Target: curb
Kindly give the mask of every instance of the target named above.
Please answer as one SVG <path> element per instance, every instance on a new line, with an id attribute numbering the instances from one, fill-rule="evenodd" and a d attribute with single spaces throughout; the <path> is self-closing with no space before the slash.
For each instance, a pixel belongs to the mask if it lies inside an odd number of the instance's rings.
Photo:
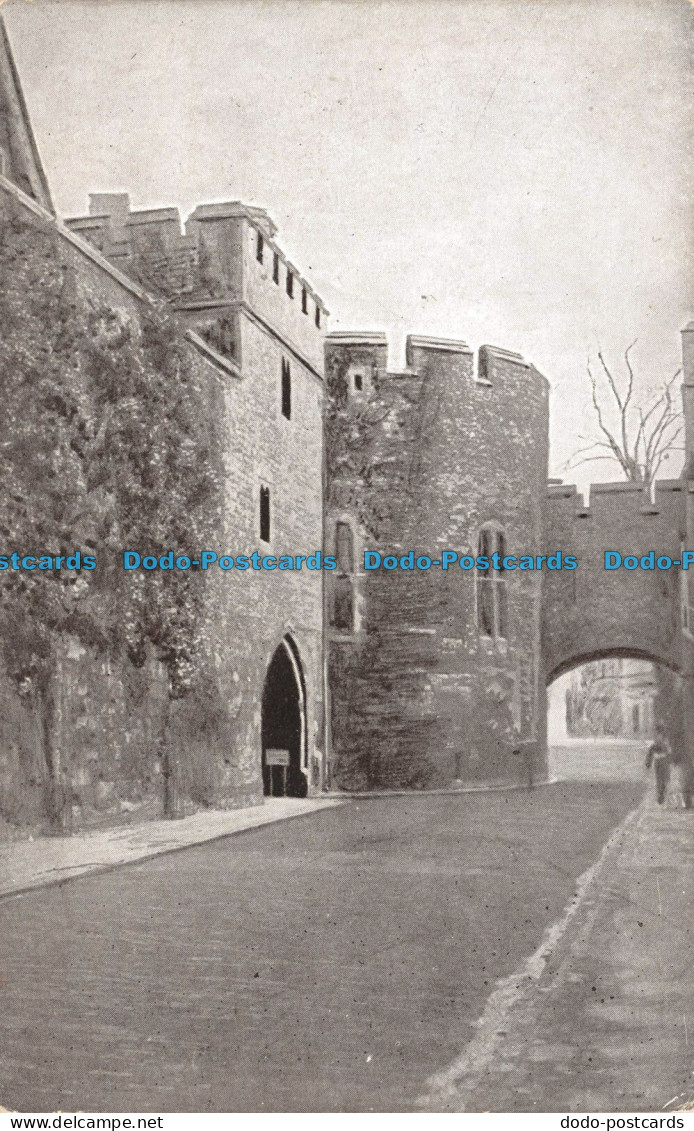
<path id="1" fill-rule="evenodd" d="M 456 1060 L 445 1069 L 430 1076 L 416 1102 L 416 1109 L 429 1112 L 464 1113 L 468 1111 L 466 1103 L 484 1080 L 488 1079 L 499 1059 L 499 1053 L 517 1012 L 523 1010 L 537 988 L 544 973 L 583 911 L 584 906 L 601 881 L 602 873 L 622 854 L 625 836 L 639 826 L 646 803 L 643 798 L 611 833 L 594 862 L 575 881 L 573 893 L 559 918 L 547 927 L 537 948 L 510 974 L 499 979 L 486 1001 L 482 1014 L 474 1023 L 474 1034 Z"/>
<path id="2" fill-rule="evenodd" d="M 512 783 L 492 785 L 468 786 L 456 788 L 451 787 L 425 790 L 382 790 L 360 791 L 327 791 L 320 795 L 327 798 L 357 800 L 362 799 L 388 798 L 395 797 L 409 797 L 414 798 L 436 796 L 441 796 L 518 791 L 532 792 L 534 789 L 561 783 L 562 779 L 555 778 L 534 782 L 531 786 L 526 783 Z"/>
<path id="3" fill-rule="evenodd" d="M 75 865 L 76 870 L 73 875 L 52 877 L 5 892 L 0 892 L 0 904 L 45 888 L 53 888 L 88 877 L 105 874 L 124 868 L 138 865 L 160 857 L 218 842 L 225 839 L 253 832 L 283 822 L 313 816 L 320 812 L 336 807 L 331 805 L 296 813 L 281 814 L 260 823 L 226 831 L 204 839 L 169 846 L 129 859 L 95 864 Z M 350 797 L 335 797 L 325 799 L 346 803 Z"/>

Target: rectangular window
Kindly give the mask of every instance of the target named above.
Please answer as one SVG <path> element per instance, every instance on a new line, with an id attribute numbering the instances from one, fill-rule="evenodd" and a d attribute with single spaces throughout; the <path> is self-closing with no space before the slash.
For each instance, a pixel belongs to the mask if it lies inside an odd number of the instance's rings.
<path id="1" fill-rule="evenodd" d="M 356 373 L 354 376 L 354 385 L 355 391 L 362 391 L 363 387 L 363 375 L 360 373 Z"/>
<path id="2" fill-rule="evenodd" d="M 332 581 L 331 626 L 339 630 L 350 633 L 354 632 L 354 607 L 353 588 L 351 578 L 347 577 L 334 577 Z"/>
<path id="3" fill-rule="evenodd" d="M 306 287 L 302 287 L 302 312 L 306 315 L 308 312 L 308 296 L 307 292 Z"/>
<path id="4" fill-rule="evenodd" d="M 262 234 L 259 230 L 257 233 L 256 246 L 256 258 L 259 263 L 263 263 L 264 251 L 264 239 Z"/>
<path id="5" fill-rule="evenodd" d="M 273 281 L 275 284 L 279 284 L 279 255 L 275 252 L 273 255 Z"/>
<path id="6" fill-rule="evenodd" d="M 286 285 L 286 289 L 287 295 L 291 298 L 293 298 L 293 292 L 294 278 L 293 273 L 289 270 L 287 270 Z"/>
<path id="7" fill-rule="evenodd" d="M 291 419 L 291 373 L 289 361 L 282 357 L 281 370 L 281 407 L 282 415 L 287 419 Z"/>
<path id="8" fill-rule="evenodd" d="M 260 491 L 260 540 L 270 543 L 270 489 L 266 486 L 261 486 Z"/>
<path id="9" fill-rule="evenodd" d="M 318 329 L 321 325 L 321 312 L 320 307 L 316 304 L 315 313 L 315 324 Z"/>

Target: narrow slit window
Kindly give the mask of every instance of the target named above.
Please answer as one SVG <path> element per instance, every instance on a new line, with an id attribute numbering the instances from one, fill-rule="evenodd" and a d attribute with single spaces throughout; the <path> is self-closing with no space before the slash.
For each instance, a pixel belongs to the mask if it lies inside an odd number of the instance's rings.
<path id="1" fill-rule="evenodd" d="M 360 373 L 356 373 L 354 376 L 354 385 L 355 391 L 361 392 L 363 388 L 363 375 Z"/>
<path id="2" fill-rule="evenodd" d="M 352 530 L 350 526 L 347 522 L 338 522 L 336 526 L 336 555 L 338 566 L 338 571 L 342 574 L 352 574 L 354 569 L 354 550 Z"/>
<path id="3" fill-rule="evenodd" d="M 350 634 L 354 632 L 355 624 L 354 553 L 354 540 L 351 526 L 347 522 L 339 521 L 335 528 L 335 554 L 337 561 L 337 572 L 331 580 L 330 622 L 333 628 Z"/>
<path id="4" fill-rule="evenodd" d="M 264 254 L 264 239 L 262 233 L 258 230 L 256 241 L 256 258 L 259 263 L 263 264 Z"/>
<path id="5" fill-rule="evenodd" d="M 294 278 L 293 273 L 289 270 L 287 270 L 286 283 L 286 292 L 289 297 L 293 299 L 294 287 Z"/>
<path id="6" fill-rule="evenodd" d="M 279 284 L 279 255 L 275 252 L 273 255 L 273 281 L 275 284 Z"/>
<path id="7" fill-rule="evenodd" d="M 507 611 L 507 596 L 506 581 L 501 570 L 501 575 L 497 578 L 495 586 L 496 604 L 496 612 L 495 635 L 499 638 L 506 639 L 508 634 L 507 629 L 508 614 Z"/>
<path id="8" fill-rule="evenodd" d="M 266 486 L 261 486 L 260 491 L 260 539 L 265 542 L 270 543 L 270 489 Z"/>
<path id="9" fill-rule="evenodd" d="M 307 292 L 306 287 L 302 287 L 302 311 L 304 314 L 308 314 L 308 296 Z"/>
<path id="10" fill-rule="evenodd" d="M 505 639 L 508 634 L 507 584 L 502 560 L 506 554 L 506 540 L 504 532 L 493 527 L 485 527 L 480 532 L 478 540 L 478 555 L 488 560 L 487 567 L 476 569 L 477 622 L 480 635 L 496 639 Z M 496 553 L 499 568 L 494 569 L 493 558 Z"/>
<path id="11" fill-rule="evenodd" d="M 333 586 L 331 608 L 331 619 L 332 627 L 342 632 L 350 633 L 354 632 L 354 599 L 352 578 L 346 577 L 338 577 L 333 579 Z"/>
<path id="12" fill-rule="evenodd" d="M 291 373 L 290 364 L 287 359 L 282 358 L 281 375 L 281 408 L 282 414 L 287 420 L 291 419 Z"/>
<path id="13" fill-rule="evenodd" d="M 480 577 L 478 580 L 478 622 L 479 630 L 484 636 L 494 637 L 494 604 L 493 583 L 491 579 L 487 577 Z"/>
<path id="14" fill-rule="evenodd" d="M 315 311 L 315 324 L 318 329 L 321 325 L 321 312 L 320 307 L 316 304 Z"/>

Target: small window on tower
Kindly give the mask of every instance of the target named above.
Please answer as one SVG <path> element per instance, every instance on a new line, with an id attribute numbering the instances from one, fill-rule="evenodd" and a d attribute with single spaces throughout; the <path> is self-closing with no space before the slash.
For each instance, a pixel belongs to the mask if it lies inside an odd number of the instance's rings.
<path id="1" fill-rule="evenodd" d="M 286 289 L 287 295 L 291 298 L 293 298 L 294 282 L 294 278 L 293 273 L 289 270 L 287 270 L 286 285 Z"/>
<path id="2" fill-rule="evenodd" d="M 355 606 L 354 567 L 354 539 L 351 526 L 343 521 L 338 521 L 335 530 L 335 556 L 337 560 L 337 570 L 330 583 L 330 601 L 329 614 L 331 626 L 339 631 L 351 634 L 355 631 Z"/>
<path id="3" fill-rule="evenodd" d="M 259 263 L 263 263 L 264 251 L 264 239 L 262 234 L 259 230 L 257 233 L 256 246 L 256 258 Z"/>
<path id="4" fill-rule="evenodd" d="M 321 324 L 321 314 L 320 307 L 316 304 L 315 313 L 315 323 L 316 327 L 320 328 Z"/>
<path id="5" fill-rule="evenodd" d="M 482 383 L 490 383 L 489 378 L 489 373 L 488 356 L 486 350 L 480 348 L 477 357 L 477 380 Z"/>
<path id="6" fill-rule="evenodd" d="M 330 611 L 331 626 L 341 632 L 354 633 L 354 597 L 352 581 L 350 577 L 337 577 L 332 580 L 332 599 Z"/>
<path id="7" fill-rule="evenodd" d="M 477 567 L 475 579 L 477 604 L 478 629 L 481 635 L 495 639 L 505 639 L 508 634 L 508 616 L 506 582 L 503 560 L 506 554 L 506 540 L 504 532 L 494 526 L 486 526 L 480 531 L 478 541 L 478 555 L 487 559 L 487 567 Z M 497 564 L 495 569 L 494 562 L 495 555 Z"/>
<path id="8" fill-rule="evenodd" d="M 302 312 L 306 315 L 308 312 L 308 296 L 307 292 L 306 287 L 302 287 Z"/>
<path id="9" fill-rule="evenodd" d="M 279 284 L 279 255 L 275 252 L 273 255 L 273 281 L 275 284 Z"/>
<path id="10" fill-rule="evenodd" d="M 289 361 L 282 357 L 281 370 L 281 407 L 282 415 L 287 419 L 291 419 L 291 373 Z"/>
<path id="11" fill-rule="evenodd" d="M 355 391 L 361 392 L 363 388 L 363 374 L 359 373 L 354 373 L 354 385 Z"/>
<path id="12" fill-rule="evenodd" d="M 260 540 L 270 543 L 270 489 L 266 486 L 261 486 L 260 491 Z"/>

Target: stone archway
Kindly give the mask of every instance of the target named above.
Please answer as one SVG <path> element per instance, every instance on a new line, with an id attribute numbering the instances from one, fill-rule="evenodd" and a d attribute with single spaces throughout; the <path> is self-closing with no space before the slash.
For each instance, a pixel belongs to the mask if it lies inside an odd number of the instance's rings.
<path id="1" fill-rule="evenodd" d="M 684 728 L 683 680 L 679 666 L 670 659 L 642 649 L 603 648 L 589 653 L 578 653 L 556 666 L 547 680 L 547 740 L 548 773 L 551 780 L 644 781 L 644 753 L 654 737 L 656 725 L 665 726 L 677 762 L 687 758 L 687 746 Z M 633 727 L 633 705 L 637 700 L 642 706 L 647 726 Z"/>
<path id="2" fill-rule="evenodd" d="M 275 650 L 267 669 L 262 696 L 262 763 L 263 791 L 266 796 L 306 797 L 307 792 L 307 779 L 304 771 L 306 727 L 304 681 L 298 651 L 290 638 L 286 637 Z"/>
<path id="3" fill-rule="evenodd" d="M 546 676 L 546 682 L 547 686 L 553 683 L 558 677 L 582 665 L 596 660 L 621 659 L 641 660 L 670 671 L 677 675 L 681 675 L 681 665 L 670 655 L 660 653 L 645 649 L 633 647 L 607 647 L 596 648 L 588 651 L 575 651 L 561 660 Z"/>

